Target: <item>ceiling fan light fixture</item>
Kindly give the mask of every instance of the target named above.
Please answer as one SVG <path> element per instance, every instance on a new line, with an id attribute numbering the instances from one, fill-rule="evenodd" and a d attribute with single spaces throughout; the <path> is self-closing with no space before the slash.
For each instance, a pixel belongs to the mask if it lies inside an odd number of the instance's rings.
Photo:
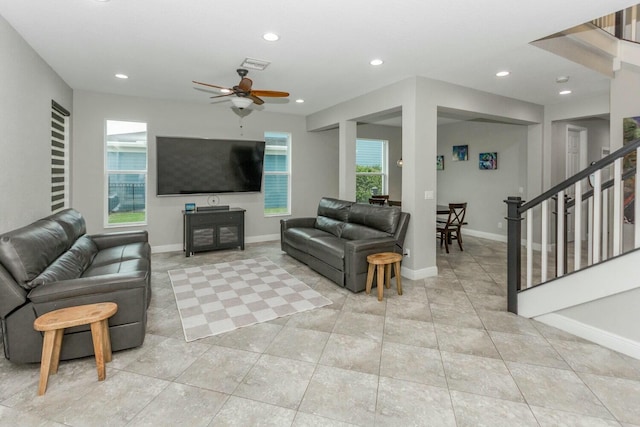
<path id="1" fill-rule="evenodd" d="M 232 90 L 230 89 L 225 88 L 221 88 L 220 91 L 220 92 L 224 94 L 228 94 L 232 92 Z"/>
<path id="2" fill-rule="evenodd" d="M 250 106 L 253 102 L 253 100 L 249 98 L 245 97 L 233 97 L 232 99 L 231 97 L 231 101 L 234 106 L 239 109 L 244 109 Z"/>

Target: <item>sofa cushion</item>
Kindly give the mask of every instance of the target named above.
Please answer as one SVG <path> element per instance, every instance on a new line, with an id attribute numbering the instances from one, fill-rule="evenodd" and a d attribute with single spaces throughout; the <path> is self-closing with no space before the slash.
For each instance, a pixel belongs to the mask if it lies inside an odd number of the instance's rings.
<path id="1" fill-rule="evenodd" d="M 46 219 L 41 219 L 29 225 L 5 234 L 0 237 L 0 262 L 11 274 L 17 283 L 25 289 L 31 289 L 30 282 L 42 272 L 67 249 L 67 236 L 65 231 L 59 223 Z"/>
<path id="2" fill-rule="evenodd" d="M 333 267 L 339 270 L 344 270 L 344 250 L 345 242 L 343 239 L 330 235 L 326 236 L 313 237 L 308 240 L 308 254 L 323 261 Z"/>
<path id="3" fill-rule="evenodd" d="M 149 258 L 149 244 L 140 242 L 138 243 L 132 243 L 124 245 L 111 247 L 100 250 L 95 256 L 92 263 L 92 267 L 96 267 L 109 264 L 123 262 L 123 261 Z"/>
<path id="4" fill-rule="evenodd" d="M 348 220 L 349 223 L 356 223 L 382 231 L 387 233 L 394 234 L 401 215 L 401 209 L 398 207 L 392 207 L 364 204 L 352 204 Z"/>
<path id="5" fill-rule="evenodd" d="M 93 264 L 83 273 L 81 277 L 90 277 L 99 276 L 116 273 L 123 273 L 144 272 L 149 271 L 150 266 L 148 259 L 134 259 L 120 262 L 97 266 Z"/>
<path id="6" fill-rule="evenodd" d="M 307 252 L 307 244 L 310 238 L 314 237 L 331 236 L 327 232 L 314 228 L 299 227 L 301 228 L 293 228 L 285 230 L 283 234 L 284 239 L 287 244 L 303 252 Z"/>
<path id="7" fill-rule="evenodd" d="M 67 235 L 67 248 L 71 247 L 77 239 L 86 233 L 86 225 L 83 216 L 77 211 L 73 209 L 65 209 L 46 218 L 59 223 L 65 231 Z"/>
<path id="8" fill-rule="evenodd" d="M 59 281 L 78 278 L 87 269 L 98 250 L 96 246 L 88 236 L 81 236 L 68 251 L 64 253 L 44 270 L 40 275 L 25 285 L 31 288 L 44 284 Z"/>
<path id="9" fill-rule="evenodd" d="M 337 237 L 340 237 L 345 223 L 331 218 L 322 216 L 317 216 L 315 224 L 315 228 L 328 232 Z"/>
<path id="10" fill-rule="evenodd" d="M 339 221 L 346 222 L 349 216 L 350 207 L 355 203 L 347 201 L 329 198 L 322 198 L 320 201 L 317 212 L 317 216 L 322 216 L 334 219 Z"/>
<path id="11" fill-rule="evenodd" d="M 388 233 L 358 224 L 349 223 L 343 228 L 342 238 L 350 240 L 370 239 L 375 238 L 387 237 L 392 236 Z"/>

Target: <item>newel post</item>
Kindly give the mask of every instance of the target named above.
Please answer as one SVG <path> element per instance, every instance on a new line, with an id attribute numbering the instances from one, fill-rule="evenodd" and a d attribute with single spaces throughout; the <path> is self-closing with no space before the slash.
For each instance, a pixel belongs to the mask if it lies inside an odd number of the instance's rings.
<path id="1" fill-rule="evenodd" d="M 518 310 L 517 303 L 517 295 L 521 285 L 521 223 L 522 219 L 519 209 L 523 203 L 521 197 L 510 197 L 504 201 L 507 205 L 507 216 L 506 218 L 508 226 L 507 257 L 507 305 L 508 311 L 517 314 Z"/>

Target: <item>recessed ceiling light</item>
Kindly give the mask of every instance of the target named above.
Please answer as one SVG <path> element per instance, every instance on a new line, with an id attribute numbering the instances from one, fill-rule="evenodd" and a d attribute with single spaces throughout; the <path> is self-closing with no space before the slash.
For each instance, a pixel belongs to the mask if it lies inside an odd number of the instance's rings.
<path id="1" fill-rule="evenodd" d="M 570 90 L 563 90 L 558 93 L 561 95 L 567 95 L 572 93 L 572 91 Z"/>
<path id="2" fill-rule="evenodd" d="M 370 64 L 373 66 L 378 66 L 383 64 L 383 60 L 379 59 L 374 59 L 370 61 Z"/>
<path id="3" fill-rule="evenodd" d="M 232 90 L 226 88 L 222 88 L 221 87 L 220 92 L 227 94 L 232 92 Z"/>
<path id="4" fill-rule="evenodd" d="M 569 76 L 559 76 L 556 78 L 556 82 L 559 83 L 565 83 L 569 81 Z"/>
<path id="5" fill-rule="evenodd" d="M 263 34 L 263 39 L 267 41 L 275 41 L 279 40 L 279 36 L 277 34 L 270 32 Z"/>
<path id="6" fill-rule="evenodd" d="M 296 99 L 296 101 L 294 102 L 299 103 L 303 103 L 305 102 L 304 99 Z"/>
<path id="7" fill-rule="evenodd" d="M 94 1 L 101 2 L 108 2 L 111 0 L 96 0 Z"/>
<path id="8" fill-rule="evenodd" d="M 129 78 L 128 75 L 120 73 L 115 74 L 115 77 L 119 79 L 127 79 Z"/>
<path id="9" fill-rule="evenodd" d="M 510 75 L 510 72 L 505 70 L 504 71 L 500 71 L 496 73 L 496 76 L 499 77 L 505 77 Z"/>

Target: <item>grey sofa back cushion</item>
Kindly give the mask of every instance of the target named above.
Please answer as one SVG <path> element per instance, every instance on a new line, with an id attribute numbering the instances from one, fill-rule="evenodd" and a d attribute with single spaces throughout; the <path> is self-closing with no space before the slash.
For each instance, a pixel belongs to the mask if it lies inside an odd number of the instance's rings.
<path id="1" fill-rule="evenodd" d="M 344 222 L 340 221 L 330 218 L 322 216 L 317 216 L 315 224 L 315 228 L 328 232 L 337 237 L 341 237 L 342 231 L 345 224 Z"/>
<path id="2" fill-rule="evenodd" d="M 53 282 L 78 278 L 88 268 L 98 251 L 97 247 L 93 241 L 87 236 L 83 236 L 74 243 L 74 244 L 69 250 L 64 253 L 51 264 L 40 274 L 34 279 L 24 286 L 26 287 L 33 288 L 40 285 Z"/>
<path id="3" fill-rule="evenodd" d="M 349 217 L 349 212 L 353 202 L 323 197 L 320 202 L 318 206 L 317 216 L 321 216 L 331 218 L 339 221 L 346 222 Z"/>
<path id="4" fill-rule="evenodd" d="M 388 233 L 369 227 L 358 224 L 351 223 L 347 223 L 344 227 L 341 237 L 345 239 L 352 240 L 368 239 L 384 237 L 388 237 L 392 236 Z"/>
<path id="5" fill-rule="evenodd" d="M 0 236 L 0 261 L 11 274 L 17 283 L 25 289 L 30 289 L 29 283 L 64 252 L 67 248 L 67 235 L 63 227 L 55 221 L 47 219 L 42 219 L 34 223 Z"/>
<path id="6" fill-rule="evenodd" d="M 71 247 L 78 238 L 86 233 L 86 224 L 82 215 L 76 210 L 69 208 L 49 216 L 46 218 L 57 222 L 63 227 L 67 235 L 67 248 Z"/>
<path id="7" fill-rule="evenodd" d="M 395 233 L 401 214 L 401 209 L 398 207 L 390 207 L 374 205 L 362 204 L 358 203 L 351 206 L 348 221 L 350 223 L 360 224 L 386 233 L 393 234 Z"/>

